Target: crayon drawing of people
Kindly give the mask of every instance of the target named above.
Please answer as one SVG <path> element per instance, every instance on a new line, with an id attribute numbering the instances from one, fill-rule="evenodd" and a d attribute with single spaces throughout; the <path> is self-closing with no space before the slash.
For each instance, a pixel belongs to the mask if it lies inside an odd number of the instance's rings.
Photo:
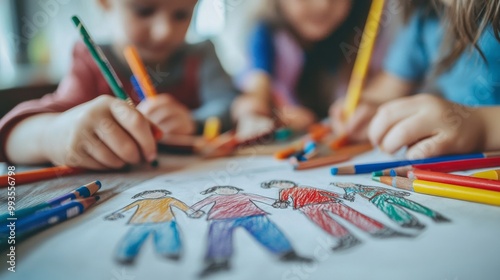
<path id="1" fill-rule="evenodd" d="M 194 210 L 197 211 L 207 206 L 212 205 L 207 214 L 207 218 L 210 222 L 208 237 L 208 247 L 206 255 L 206 268 L 201 272 L 200 276 L 204 277 L 222 270 L 229 270 L 230 266 L 230 260 L 233 254 L 233 236 L 235 229 L 240 228 L 244 229 L 258 242 L 283 261 L 296 261 L 309 262 L 312 260 L 297 255 L 288 239 L 274 223 L 267 218 L 268 214 L 257 206 L 256 203 L 262 203 L 270 205 L 274 203 L 274 199 L 254 194 L 241 193 L 242 189 L 231 186 L 215 186 L 200 193 L 204 195 L 213 194 L 190 207 Z"/>
<path id="2" fill-rule="evenodd" d="M 339 199 L 340 195 L 336 193 L 305 186 L 298 186 L 295 182 L 284 180 L 272 180 L 261 184 L 261 188 L 276 188 L 280 189 L 279 198 L 273 206 L 277 208 L 287 208 L 292 199 L 294 209 L 300 211 L 312 222 L 318 226 L 330 235 L 338 239 L 338 244 L 331 249 L 337 251 L 348 249 L 361 243 L 349 230 L 332 218 L 331 214 L 339 217 L 354 225 L 363 231 L 369 233 L 372 237 L 385 238 L 402 236 L 409 237 L 409 235 L 392 230 L 383 224 L 365 215 L 346 205 Z"/>
<path id="3" fill-rule="evenodd" d="M 116 260 L 125 264 L 133 263 L 142 246 L 150 235 L 153 235 L 154 246 L 157 253 L 167 258 L 174 260 L 179 260 L 181 253 L 181 240 L 179 228 L 176 222 L 172 207 L 175 207 L 183 211 L 191 218 L 198 218 L 202 216 L 204 212 L 197 212 L 192 210 L 184 203 L 177 199 L 170 196 L 171 192 L 162 189 L 160 190 L 151 190 L 142 192 L 133 196 L 132 199 L 142 198 L 105 217 L 106 220 L 116 220 L 124 217 L 123 213 L 135 208 L 133 215 L 127 223 L 132 226 L 127 233 L 119 242 L 116 252 Z"/>
<path id="4" fill-rule="evenodd" d="M 439 213 L 431 209 L 406 198 L 405 197 L 410 195 L 410 193 L 403 191 L 397 191 L 379 187 L 369 186 L 365 186 L 357 184 L 347 183 L 332 183 L 330 184 L 344 189 L 345 193 L 343 197 L 348 200 L 354 201 L 356 193 L 374 205 L 391 219 L 402 227 L 409 228 L 422 229 L 426 226 L 421 223 L 417 218 L 404 209 L 405 208 L 424 215 L 428 216 L 436 222 L 447 222 L 451 221 Z"/>

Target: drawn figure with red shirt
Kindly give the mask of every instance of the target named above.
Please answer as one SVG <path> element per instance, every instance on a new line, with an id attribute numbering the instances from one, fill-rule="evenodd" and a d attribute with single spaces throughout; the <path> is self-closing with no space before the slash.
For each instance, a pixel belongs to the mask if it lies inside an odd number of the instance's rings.
<path id="1" fill-rule="evenodd" d="M 276 208 L 287 208 L 292 200 L 294 209 L 300 211 L 310 220 L 330 235 L 339 239 L 338 244 L 331 249 L 335 251 L 348 249 L 361 243 L 349 230 L 332 218 L 331 214 L 344 219 L 374 237 L 381 238 L 387 238 L 401 236 L 411 237 L 409 235 L 392 230 L 383 224 L 367 216 L 344 204 L 341 199 L 342 196 L 336 193 L 310 187 L 300 186 L 291 181 L 281 180 L 274 180 L 260 184 L 262 188 L 276 188 L 280 189 L 279 198 L 272 206 Z"/>
<path id="2" fill-rule="evenodd" d="M 268 214 L 257 206 L 256 203 L 262 203 L 271 205 L 276 201 L 271 198 L 253 194 L 241 193 L 242 189 L 231 186 L 215 186 L 200 193 L 204 195 L 213 194 L 190 207 L 195 211 L 199 211 L 206 206 L 212 205 L 207 214 L 210 225 L 208 236 L 208 249 L 206 255 L 206 261 L 207 265 L 200 275 L 203 277 L 222 270 L 229 270 L 230 266 L 229 262 L 233 252 L 233 234 L 235 230 L 240 227 L 244 229 L 255 238 L 258 242 L 283 261 L 292 261 L 311 262 L 311 259 L 297 255 L 288 239 L 274 223 L 267 218 Z"/>

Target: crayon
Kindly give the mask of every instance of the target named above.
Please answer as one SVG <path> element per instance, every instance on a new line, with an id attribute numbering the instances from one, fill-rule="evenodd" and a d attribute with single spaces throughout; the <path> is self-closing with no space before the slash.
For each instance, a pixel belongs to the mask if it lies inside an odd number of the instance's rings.
<path id="1" fill-rule="evenodd" d="M 19 186 L 25 184 L 66 176 L 80 174 L 86 171 L 85 169 L 81 168 L 77 168 L 65 166 L 57 166 L 53 167 L 23 172 L 15 173 L 16 174 L 11 176 L 5 175 L 0 176 L 0 188 L 2 188 L 15 184 L 15 186 Z"/>
<path id="2" fill-rule="evenodd" d="M 133 75 L 132 74 L 130 81 L 131 79 L 131 83 L 136 93 L 139 100 L 139 101 L 143 101 L 145 98 L 144 94 L 135 76 Z"/>
<path id="3" fill-rule="evenodd" d="M 486 204 L 497 206 L 500 206 L 500 193 L 492 191 L 465 187 L 457 185 L 439 183 L 420 180 L 413 180 L 401 177 L 392 177 L 384 176 L 382 177 L 375 177 L 374 180 L 396 188 L 402 189 L 418 193 L 455 199 Z"/>
<path id="4" fill-rule="evenodd" d="M 389 169 L 390 176 L 406 176 L 407 172 L 416 169 L 439 172 L 443 172 L 445 173 L 461 171 L 476 169 L 487 168 L 500 167 L 500 157 L 492 157 L 490 158 L 485 158 L 466 160 L 451 161 L 444 164 L 437 163 L 427 164 L 421 164 L 410 166 L 401 167 L 393 169 Z M 385 170 L 382 173 L 385 175 L 389 171 Z M 377 176 L 381 172 L 376 172 L 375 172 Z"/>
<path id="5" fill-rule="evenodd" d="M 429 171 L 415 169 L 417 170 L 409 171 L 407 177 L 414 180 L 422 180 L 441 183 L 456 185 L 467 187 L 487 190 L 492 191 L 500 192 L 500 181 L 484 179 L 458 175 Z"/>
<path id="6" fill-rule="evenodd" d="M 19 219 L 26 216 L 30 215 L 36 212 L 41 210 L 58 206 L 67 202 L 73 200 L 90 197 L 96 193 L 100 189 L 102 185 L 100 181 L 94 181 L 78 188 L 68 193 L 50 200 L 38 204 L 34 206 L 21 209 L 15 211 L 15 216 L 11 216 Z M 0 215 L 0 220 L 4 220 L 9 217 L 12 217 L 8 214 Z"/>
<path id="7" fill-rule="evenodd" d="M 416 165 L 421 164 L 425 164 L 436 163 L 437 165 L 448 165 L 448 162 L 460 160 L 473 159 L 479 159 L 491 157 L 500 154 L 497 152 L 492 152 L 490 153 L 480 153 L 457 155 L 452 155 L 436 157 L 414 160 L 404 160 L 387 162 L 364 164 L 331 168 L 331 175 L 337 175 L 360 174 L 369 173 L 386 169 L 406 166 L 413 165 L 414 169 Z M 441 163 L 446 162 L 446 164 Z"/>
<path id="8" fill-rule="evenodd" d="M 480 172 L 472 174 L 472 177 L 479 178 L 494 180 L 500 180 L 500 170 L 490 170 L 488 171 Z"/>

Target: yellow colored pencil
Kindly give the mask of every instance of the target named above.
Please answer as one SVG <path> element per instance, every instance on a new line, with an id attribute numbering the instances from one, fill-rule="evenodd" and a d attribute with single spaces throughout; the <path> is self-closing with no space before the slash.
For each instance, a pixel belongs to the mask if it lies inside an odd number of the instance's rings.
<path id="1" fill-rule="evenodd" d="M 422 180 L 413 180 L 402 177 L 390 177 L 385 176 L 379 177 L 372 178 L 375 180 L 397 188 L 412 191 L 418 193 L 449 198 L 473 202 L 498 206 L 500 206 L 500 193 L 498 192 L 480 189 L 448 184 L 434 182 Z"/>
<path id="2" fill-rule="evenodd" d="M 204 136 L 205 140 L 210 141 L 216 138 L 220 135 L 221 131 L 221 122 L 219 118 L 215 117 L 211 117 L 206 120 L 204 128 Z"/>
<path id="3" fill-rule="evenodd" d="M 487 179 L 494 180 L 500 180 L 500 170 L 490 170 L 488 171 L 480 172 L 472 174 L 472 177 Z"/>
<path id="4" fill-rule="evenodd" d="M 347 120 L 353 116 L 360 99 L 364 83 L 368 70 L 371 58 L 375 44 L 383 11 L 385 0 L 373 0 L 363 34 L 359 50 L 349 84 L 344 106 L 344 119 Z"/>
<path id="5" fill-rule="evenodd" d="M 136 48 L 132 46 L 127 46 L 124 51 L 124 55 L 126 59 L 144 94 L 146 98 L 154 98 L 157 94 L 156 90 L 152 82 L 145 66 Z"/>

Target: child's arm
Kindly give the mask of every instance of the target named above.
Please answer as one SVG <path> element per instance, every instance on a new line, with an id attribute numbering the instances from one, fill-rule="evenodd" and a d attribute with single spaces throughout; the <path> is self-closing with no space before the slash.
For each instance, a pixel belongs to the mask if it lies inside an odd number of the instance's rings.
<path id="1" fill-rule="evenodd" d="M 392 153 L 405 146 L 409 147 L 407 154 L 409 158 L 422 158 L 447 154 L 497 150 L 500 149 L 500 129 L 497 122 L 500 116 L 500 107 L 484 107 L 480 108 L 468 107 L 447 101 L 431 95 L 421 94 L 416 96 L 403 98 L 383 105 L 370 125 L 369 134 L 372 143 L 381 147 L 384 151 Z"/>
<path id="2" fill-rule="evenodd" d="M 29 101 L 21 104 L 3 118 L 0 122 L 0 161 L 10 161 L 23 164 L 37 164 L 49 162 L 94 169 L 115 168 L 121 167 L 126 163 L 135 163 L 141 160 L 140 151 L 150 160 L 156 156 L 156 148 L 151 133 L 148 128 L 149 124 L 136 110 L 129 107 L 123 102 L 108 95 L 96 99 L 97 95 L 111 91 L 82 42 L 75 46 L 73 54 L 73 64 L 68 74 L 63 80 L 54 94 L 45 95 L 42 99 Z"/>

